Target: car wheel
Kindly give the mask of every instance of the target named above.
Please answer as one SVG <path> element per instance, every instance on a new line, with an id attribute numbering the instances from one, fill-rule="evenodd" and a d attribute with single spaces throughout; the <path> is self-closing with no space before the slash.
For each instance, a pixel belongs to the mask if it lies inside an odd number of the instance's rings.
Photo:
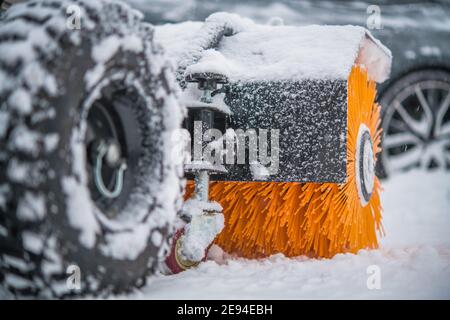
<path id="1" fill-rule="evenodd" d="M 378 171 L 385 177 L 397 172 L 408 170 L 412 168 L 422 168 L 427 169 L 440 168 L 448 170 L 450 165 L 450 73 L 436 70 L 424 70 L 411 73 L 398 81 L 384 93 L 380 100 L 382 107 L 382 125 L 383 129 L 382 144 L 383 151 L 380 158 Z"/>

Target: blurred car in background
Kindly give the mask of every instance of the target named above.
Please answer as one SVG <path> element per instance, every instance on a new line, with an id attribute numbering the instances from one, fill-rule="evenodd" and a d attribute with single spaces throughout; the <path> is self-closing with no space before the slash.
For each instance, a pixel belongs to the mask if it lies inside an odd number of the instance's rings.
<path id="1" fill-rule="evenodd" d="M 360 25 L 366 27 L 392 51 L 393 61 L 391 78 L 378 88 L 378 100 L 382 106 L 383 148 L 378 167 L 379 175 L 385 177 L 395 172 L 409 169 L 414 167 L 450 169 L 450 1 L 376 0 L 365 2 L 346 0 L 335 1 L 293 0 L 246 0 L 127 0 L 130 4 L 144 12 L 146 20 L 154 24 L 175 23 L 188 20 L 202 21 L 213 12 L 222 11 L 232 12 L 251 18 L 259 23 L 270 22 L 298 25 L 317 24 Z"/>

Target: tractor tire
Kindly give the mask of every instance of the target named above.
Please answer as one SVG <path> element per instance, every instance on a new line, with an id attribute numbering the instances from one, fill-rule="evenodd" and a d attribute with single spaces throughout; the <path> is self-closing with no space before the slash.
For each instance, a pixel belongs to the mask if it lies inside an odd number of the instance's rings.
<path id="1" fill-rule="evenodd" d="M 14 5 L 5 14 L 0 24 L 0 283 L 3 290 L 16 297 L 31 297 L 49 298 L 88 294 L 96 295 L 122 292 L 145 284 L 146 277 L 156 271 L 169 250 L 174 220 L 182 202 L 182 168 L 174 157 L 170 139 L 172 133 L 180 127 L 185 112 L 176 99 L 177 90 L 173 73 L 159 46 L 154 44 L 152 27 L 142 21 L 142 15 L 121 2 L 106 0 L 43 0 Z M 106 155 L 99 156 L 97 144 L 115 142 Z M 119 156 L 123 165 L 122 178 L 112 161 Z"/>

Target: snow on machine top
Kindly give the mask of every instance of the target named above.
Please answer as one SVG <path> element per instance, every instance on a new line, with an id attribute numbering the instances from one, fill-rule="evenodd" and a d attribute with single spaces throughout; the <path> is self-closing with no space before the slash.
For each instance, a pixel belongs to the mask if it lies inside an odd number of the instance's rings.
<path id="1" fill-rule="evenodd" d="M 156 27 L 155 36 L 173 58 L 185 76 L 196 73 L 212 72 L 226 75 L 230 82 L 276 81 L 291 80 L 346 80 L 354 64 L 364 64 L 368 70 L 369 76 L 377 82 L 382 82 L 389 77 L 392 56 L 389 50 L 376 39 L 364 27 L 347 25 L 343 26 L 322 26 L 316 25 L 306 26 L 260 25 L 246 18 L 242 18 L 234 14 L 220 12 L 212 15 L 203 22 L 187 22 L 175 25 L 165 25 Z"/>

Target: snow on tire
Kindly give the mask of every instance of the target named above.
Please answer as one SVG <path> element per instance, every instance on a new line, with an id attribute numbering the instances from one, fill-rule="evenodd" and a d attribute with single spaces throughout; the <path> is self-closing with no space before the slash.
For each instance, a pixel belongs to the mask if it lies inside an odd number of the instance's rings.
<path id="1" fill-rule="evenodd" d="M 106 0 L 92 1 L 45 0 L 25 3 L 10 7 L 0 24 L 0 283 L 16 295 L 37 295 L 43 297 L 58 297 L 79 293 L 117 292 L 144 284 L 146 276 L 154 271 L 169 249 L 168 239 L 176 213 L 181 204 L 182 187 L 181 183 L 182 169 L 173 159 L 171 134 L 181 125 L 183 110 L 176 102 L 173 72 L 165 61 L 161 49 L 153 43 L 153 29 L 141 21 L 141 14 L 120 2 Z M 75 6 L 80 14 L 80 29 L 67 23 L 69 6 Z M 100 145 L 108 147 L 99 155 Z M 113 163 L 121 161 L 120 171 Z"/>

